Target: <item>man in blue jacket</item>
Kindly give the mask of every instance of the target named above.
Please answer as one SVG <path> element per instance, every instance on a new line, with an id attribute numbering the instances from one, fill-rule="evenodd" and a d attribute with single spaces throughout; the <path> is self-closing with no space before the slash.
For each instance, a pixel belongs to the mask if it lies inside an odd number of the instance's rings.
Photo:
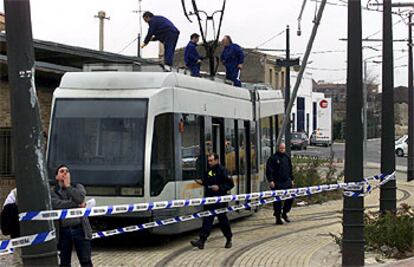
<path id="1" fill-rule="evenodd" d="M 208 154 L 208 163 L 209 167 L 207 171 L 207 177 L 201 181 L 205 188 L 205 197 L 211 197 L 227 195 L 229 190 L 231 190 L 234 186 L 233 180 L 228 177 L 226 169 L 220 164 L 218 154 L 214 153 Z M 204 245 L 211 231 L 215 216 L 203 217 L 202 229 L 199 234 L 199 239 L 191 241 L 191 245 L 200 249 L 204 249 Z M 226 238 L 225 248 L 232 248 L 232 233 L 229 221 L 225 212 L 216 215 L 218 218 L 221 231 Z M 223 208 L 227 206 L 227 203 L 220 203 L 216 204 L 204 205 L 204 210 L 213 210 Z"/>
<path id="2" fill-rule="evenodd" d="M 286 148 L 284 143 L 281 143 L 277 152 L 268 159 L 266 167 L 266 175 L 269 185 L 272 190 L 278 190 L 289 189 L 293 187 L 294 183 L 294 178 L 292 174 L 292 165 L 291 161 L 290 156 L 286 154 Z M 291 222 L 290 221 L 287 215 L 291 208 L 293 203 L 293 199 L 286 199 L 283 204 L 283 209 L 282 206 L 282 201 L 274 202 L 274 215 L 276 218 L 276 224 L 280 225 L 283 224 L 281 217 L 287 222 Z"/>
<path id="3" fill-rule="evenodd" d="M 226 79 L 233 81 L 234 86 L 241 87 L 240 75 L 240 71 L 243 67 L 244 59 L 244 55 L 242 50 L 239 45 L 233 43 L 231 37 L 227 35 L 225 35 L 222 41 L 224 48 L 220 58 L 226 69 Z"/>
<path id="4" fill-rule="evenodd" d="M 157 16 L 148 11 L 143 14 L 143 20 L 149 24 L 148 32 L 141 47 L 143 48 L 151 41 L 160 41 L 164 46 L 164 59 L 165 65 L 172 67 L 173 63 L 174 53 L 178 38 L 180 32 L 179 31 L 170 20 L 162 16 Z"/>
<path id="5" fill-rule="evenodd" d="M 189 68 L 191 72 L 191 76 L 198 77 L 200 77 L 200 69 L 202 61 L 202 57 L 199 54 L 196 48 L 199 41 L 199 37 L 200 37 L 197 33 L 193 33 L 190 38 L 190 41 L 186 47 L 184 53 L 184 60 L 187 67 L 188 68 Z"/>

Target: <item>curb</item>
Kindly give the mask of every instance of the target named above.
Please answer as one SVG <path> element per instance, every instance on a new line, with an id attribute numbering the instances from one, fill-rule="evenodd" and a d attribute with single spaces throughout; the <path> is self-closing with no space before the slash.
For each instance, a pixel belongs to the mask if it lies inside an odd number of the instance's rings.
<path id="1" fill-rule="evenodd" d="M 366 166 L 364 166 L 364 168 L 373 169 L 379 169 L 381 168 L 381 164 L 379 163 L 371 162 L 367 162 Z M 397 165 L 396 167 L 396 171 L 400 173 L 407 173 L 407 167 L 405 166 Z M 344 167 L 344 163 L 342 162 L 338 163 L 335 163 L 335 166 L 339 166 Z"/>
<path id="2" fill-rule="evenodd" d="M 381 168 L 381 164 L 379 163 L 371 162 L 367 162 L 366 166 L 365 166 L 366 168 L 377 169 Z M 396 171 L 402 173 L 407 173 L 407 168 L 406 166 L 396 165 Z"/>

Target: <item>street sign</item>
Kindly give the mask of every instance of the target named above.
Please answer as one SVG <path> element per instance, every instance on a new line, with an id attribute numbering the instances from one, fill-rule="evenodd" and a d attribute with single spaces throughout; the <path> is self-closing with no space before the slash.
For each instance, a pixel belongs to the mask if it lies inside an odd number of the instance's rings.
<path id="1" fill-rule="evenodd" d="M 326 99 L 322 99 L 324 100 L 321 100 L 319 104 L 321 108 L 325 109 L 326 108 L 328 107 L 328 101 Z"/>

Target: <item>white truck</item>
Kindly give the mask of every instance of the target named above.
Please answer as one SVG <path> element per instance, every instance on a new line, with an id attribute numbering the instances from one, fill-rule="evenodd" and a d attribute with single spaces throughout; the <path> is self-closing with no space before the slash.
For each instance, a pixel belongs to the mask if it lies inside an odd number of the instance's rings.
<path id="1" fill-rule="evenodd" d="M 316 127 L 313 131 L 310 137 L 310 145 L 319 145 L 330 146 L 332 143 L 332 105 L 331 98 L 325 98 L 323 94 L 320 95 L 315 93 L 313 94 L 314 110 L 312 111 L 316 112 L 313 123 Z"/>

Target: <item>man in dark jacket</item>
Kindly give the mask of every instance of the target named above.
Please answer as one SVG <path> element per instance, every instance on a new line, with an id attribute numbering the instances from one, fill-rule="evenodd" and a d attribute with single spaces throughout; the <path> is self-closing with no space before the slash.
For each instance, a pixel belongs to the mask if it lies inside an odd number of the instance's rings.
<path id="1" fill-rule="evenodd" d="M 243 67 L 244 59 L 244 55 L 242 50 L 239 45 L 233 43 L 231 37 L 227 35 L 225 35 L 222 41 L 224 48 L 220 58 L 226 69 L 226 79 L 233 81 L 234 86 L 241 87 L 240 72 Z"/>
<path id="2" fill-rule="evenodd" d="M 202 182 L 205 188 L 205 197 L 222 196 L 227 195 L 229 190 L 231 190 L 234 186 L 232 179 L 228 177 L 226 169 L 219 163 L 219 157 L 217 153 L 212 153 L 208 155 L 208 163 L 209 167 L 207 171 L 207 176 Z M 200 231 L 198 240 L 191 241 L 191 244 L 195 247 L 197 247 L 202 250 L 207 239 L 210 234 L 215 216 L 210 216 L 208 217 L 204 217 L 201 231 Z M 219 221 L 219 225 L 221 230 L 226 238 L 225 248 L 232 248 L 232 243 L 231 241 L 232 237 L 232 233 L 230 225 L 226 213 L 216 215 Z M 216 204 L 204 205 L 204 210 L 213 210 L 223 208 L 228 205 L 225 203 L 220 203 Z"/>
<path id="3" fill-rule="evenodd" d="M 4 235 L 10 235 L 11 238 L 16 238 L 20 236 L 19 217 L 19 215 L 17 203 L 17 189 L 15 188 L 11 190 L 6 199 L 3 205 L 3 209 L 1 213 L 1 230 Z"/>
<path id="4" fill-rule="evenodd" d="M 59 222 L 58 229 L 58 245 L 60 261 L 60 266 L 71 266 L 72 247 L 75 246 L 79 262 L 80 262 L 81 266 L 92 266 L 91 253 L 91 248 L 92 230 L 87 217 L 80 218 L 66 219 Z M 84 187 L 80 184 L 72 185 L 69 168 L 65 165 L 60 165 L 56 171 L 56 180 L 57 184 L 51 193 L 52 209 L 60 209 L 83 208 L 86 206 L 85 200 L 86 192 Z"/>
<path id="5" fill-rule="evenodd" d="M 199 41 L 199 37 L 200 37 L 197 33 L 193 33 L 190 38 L 190 41 L 186 47 L 184 53 L 184 60 L 187 67 L 188 68 L 189 68 L 191 72 L 191 76 L 198 77 L 200 77 L 200 67 L 202 62 L 202 58 L 199 54 L 196 48 Z"/>
<path id="6" fill-rule="evenodd" d="M 294 183 L 294 178 L 292 174 L 292 165 L 291 161 L 290 156 L 286 154 L 286 148 L 284 143 L 281 143 L 277 152 L 268 159 L 266 169 L 266 175 L 269 185 L 272 190 L 276 190 L 289 189 L 293 187 Z M 280 225 L 283 224 L 281 217 L 287 222 L 291 222 L 290 221 L 287 215 L 291 208 L 293 203 L 293 199 L 289 199 L 284 201 L 282 209 L 282 201 L 274 202 L 274 215 L 276 218 L 276 224 Z"/>
<path id="7" fill-rule="evenodd" d="M 148 23 L 149 27 L 148 32 L 141 47 L 143 48 L 151 41 L 160 41 L 164 46 L 164 59 L 165 65 L 172 67 L 173 65 L 173 60 L 175 49 L 179 35 L 179 31 L 170 20 L 162 16 L 157 16 L 148 11 L 143 14 L 144 21 Z"/>

